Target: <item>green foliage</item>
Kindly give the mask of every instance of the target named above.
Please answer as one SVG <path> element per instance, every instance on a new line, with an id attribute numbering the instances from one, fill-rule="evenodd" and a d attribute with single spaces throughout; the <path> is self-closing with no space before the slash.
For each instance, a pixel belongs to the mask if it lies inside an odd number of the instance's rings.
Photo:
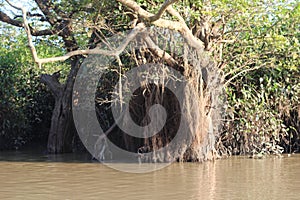
<path id="1" fill-rule="evenodd" d="M 296 110 L 299 103 L 300 95 L 300 84 L 299 79 L 300 75 L 300 71 L 297 72 L 283 69 L 264 68 L 248 74 L 241 79 L 235 82 L 235 86 L 227 88 L 229 106 L 228 113 L 229 117 L 232 121 L 227 122 L 228 131 L 224 136 L 228 139 L 227 144 L 230 149 L 235 153 L 258 153 L 262 151 L 273 153 L 278 153 L 282 150 L 278 145 L 289 140 L 291 132 L 295 130 L 295 127 L 286 118 L 292 118 L 291 113 Z"/>
<path id="2" fill-rule="evenodd" d="M 227 45 L 224 51 L 223 62 L 227 63 L 225 71 L 229 85 L 226 89 L 229 103 L 228 114 L 229 122 L 226 123 L 227 132 L 222 135 L 227 147 L 234 153 L 258 153 L 262 151 L 274 153 L 279 153 L 282 149 L 277 145 L 284 146 L 286 152 L 295 151 L 300 147 L 292 149 L 293 143 L 300 139 L 299 134 L 300 127 L 297 127 L 297 123 L 291 123 L 294 121 L 299 121 L 299 117 L 296 113 L 299 105 L 300 91 L 300 60 L 299 56 L 300 48 L 299 41 L 300 35 L 299 22 L 299 3 L 282 1 L 257 13 L 248 19 L 248 26 L 243 26 L 239 25 L 243 31 L 236 34 L 237 38 L 235 43 Z M 296 135 L 292 141 L 290 140 L 293 135 Z"/>
<path id="3" fill-rule="evenodd" d="M 5 146 L 1 146 L 1 148 L 18 148 L 21 146 L 34 139 L 46 137 L 50 122 L 53 104 L 53 97 L 43 84 L 41 84 L 39 78 L 41 73 L 53 73 L 59 69 L 63 69 L 63 73 L 67 71 L 66 66 L 57 64 L 49 64 L 40 69 L 33 63 L 31 54 L 29 49 L 27 46 L 27 39 L 24 34 L 20 33 L 20 30 L 10 27 L 2 28 L 3 32 L 0 38 L 3 42 L 0 46 L 0 103 L 0 140 L 5 140 Z M 41 56 L 61 55 L 61 50 L 50 46 L 40 41 L 36 41 L 39 52 Z"/>
<path id="4" fill-rule="evenodd" d="M 228 102 L 226 130 L 220 137 L 230 153 L 257 153 L 263 151 L 277 153 L 282 150 L 276 145 L 281 145 L 292 138 L 295 142 L 299 136 L 299 128 L 295 122 L 300 117 L 294 113 L 299 108 L 300 88 L 299 84 L 300 64 L 299 54 L 300 50 L 300 5 L 298 1 L 280 0 L 253 0 L 213 0 L 209 1 L 201 0 L 182 0 L 172 6 L 183 16 L 191 30 L 197 25 L 202 29 L 201 19 L 206 18 L 212 24 L 222 23 L 218 30 L 220 34 L 214 39 L 210 53 L 218 64 L 223 64 L 227 67 L 222 69 L 225 75 L 227 98 Z M 64 79 L 69 69 L 65 63 L 45 64 L 42 69 L 37 68 L 32 61 L 25 33 L 6 25 L 1 27 L 0 64 L 0 92 L 1 96 L 0 105 L 0 135 L 9 138 L 17 144 L 28 141 L 32 138 L 32 130 L 41 122 L 45 121 L 49 124 L 52 102 L 51 96 L 44 86 L 39 83 L 39 74 L 44 73 L 52 73 L 61 69 Z M 101 39 L 108 37 L 115 33 L 130 29 L 130 18 L 131 10 L 114 1 L 106 0 L 100 1 L 90 0 L 78 1 L 54 0 L 53 2 L 56 12 L 61 12 L 67 16 L 71 14 L 72 30 L 80 49 L 87 48 L 92 34 L 96 32 Z M 62 55 L 65 51 L 63 42 L 56 36 L 49 36 L 45 37 L 34 38 L 39 57 L 48 57 Z M 136 0 L 136 2 L 148 11 L 156 13 L 165 0 Z M 38 24 L 39 19 L 29 19 L 33 28 Z M 164 18 L 176 20 L 175 18 L 165 13 Z M 37 27 L 44 28 L 48 26 L 44 24 Z M 39 10 L 33 6 L 32 10 Z M 129 65 L 125 61 L 124 65 Z"/>

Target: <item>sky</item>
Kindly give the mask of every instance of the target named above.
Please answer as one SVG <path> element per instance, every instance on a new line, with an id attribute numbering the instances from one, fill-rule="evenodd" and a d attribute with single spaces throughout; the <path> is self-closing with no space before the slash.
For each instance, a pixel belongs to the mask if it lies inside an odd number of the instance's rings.
<path id="1" fill-rule="evenodd" d="M 8 4 L 4 1 L 6 0 L 0 0 L 0 9 L 1 11 L 6 13 L 7 14 L 11 17 L 13 17 L 15 15 L 20 15 L 21 13 L 22 12 L 13 8 Z M 10 0 L 11 3 L 17 6 L 22 6 L 29 10 L 34 6 L 36 6 L 35 2 L 31 0 Z"/>

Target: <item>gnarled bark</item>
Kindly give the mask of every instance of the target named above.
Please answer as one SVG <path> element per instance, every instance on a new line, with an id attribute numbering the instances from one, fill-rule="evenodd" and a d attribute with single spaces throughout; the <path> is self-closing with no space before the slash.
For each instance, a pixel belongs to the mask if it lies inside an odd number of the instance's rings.
<path id="1" fill-rule="evenodd" d="M 55 98 L 55 104 L 52 116 L 50 129 L 48 139 L 47 149 L 49 153 L 60 153 L 71 152 L 73 149 L 73 139 L 76 132 L 73 120 L 72 111 L 72 92 L 75 79 L 78 70 L 80 65 L 79 60 L 75 58 L 72 62 L 72 67 L 69 75 L 65 84 L 61 84 L 58 79 L 59 77 L 59 72 L 52 74 L 53 75 L 43 74 L 41 77 L 41 81 L 49 87 L 53 94 Z"/>

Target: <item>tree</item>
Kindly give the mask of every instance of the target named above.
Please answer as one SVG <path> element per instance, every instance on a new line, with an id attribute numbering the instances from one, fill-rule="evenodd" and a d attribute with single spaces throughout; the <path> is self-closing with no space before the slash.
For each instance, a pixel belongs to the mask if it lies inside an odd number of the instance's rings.
<path id="1" fill-rule="evenodd" d="M 24 27 L 27 33 L 30 47 L 35 61 L 40 67 L 43 62 L 56 61 L 60 60 L 63 61 L 70 58 L 71 69 L 66 83 L 62 85 L 58 82 L 56 74 L 42 76 L 42 81 L 48 85 L 55 97 L 55 106 L 52 118 L 52 122 L 48 142 L 48 151 L 54 153 L 65 152 L 71 150 L 70 142 L 73 137 L 71 107 L 71 93 L 77 71 L 80 64 L 81 55 L 91 53 L 92 50 L 76 51 L 79 47 L 75 35 L 78 30 L 74 29 L 74 23 L 81 14 L 81 17 L 88 16 L 87 12 L 89 12 L 89 19 L 92 19 L 94 24 L 100 23 L 98 12 L 93 17 L 89 11 L 96 8 L 104 11 L 104 8 L 116 9 L 116 6 L 109 3 L 87 7 L 86 3 L 68 2 L 35 1 L 43 15 L 39 16 L 39 20 L 45 21 L 50 25 L 48 29 L 42 30 L 38 30 L 31 28 L 27 21 L 27 15 L 32 16 L 37 16 L 38 14 L 27 13 L 24 8 L 15 6 L 8 1 L 7 2 L 12 6 L 22 11 L 23 18 L 23 22 L 11 18 L 1 11 L 1 20 L 16 26 Z M 204 46 L 200 40 L 193 36 L 192 32 L 185 23 L 182 17 L 170 6 L 176 1 L 166 1 L 159 10 L 156 15 L 150 13 L 142 8 L 134 1 L 119 1 L 121 5 L 125 6 L 135 15 L 139 15 L 138 19 L 134 19 L 134 22 L 147 23 L 151 23 L 157 26 L 179 31 L 190 45 L 197 48 Z M 32 40 L 32 35 L 37 36 L 50 35 L 55 33 L 63 39 L 64 46 L 69 53 L 65 56 L 59 58 L 47 59 L 39 59 Z M 162 19 L 161 17 L 167 9 L 171 16 L 179 18 L 179 21 Z M 87 45 L 91 46 L 93 41 L 101 30 L 99 32 L 96 27 Z M 120 18 L 119 24 L 122 20 L 128 22 L 128 16 L 124 16 L 125 19 Z M 71 8 L 62 11 L 62 7 L 67 8 Z M 119 13 L 125 12 L 122 9 Z M 139 27 L 138 23 L 135 27 Z"/>
<path id="2" fill-rule="evenodd" d="M 299 87 L 299 56 L 295 56 L 299 50 L 299 3 L 295 2 L 278 2 L 274 5 L 270 5 L 266 2 L 261 7 L 257 6 L 255 12 L 248 16 L 248 26 L 243 26 L 238 33 L 236 41 L 228 46 L 224 51 L 224 55 L 223 60 L 229 64 L 224 70 L 227 81 L 228 116 L 229 122 L 226 123 L 227 131 L 220 138 L 224 143 L 228 150 L 221 150 L 230 152 L 234 154 L 271 153 L 279 154 L 283 151 L 288 152 L 298 151 L 299 147 L 297 144 L 299 140 L 299 125 L 294 121 L 299 121 L 298 109 Z M 234 24 L 238 24 L 240 20 L 236 20 Z"/>
<path id="3" fill-rule="evenodd" d="M 212 71 L 224 72 L 224 79 L 227 85 L 246 73 L 275 63 L 274 56 L 278 52 L 270 52 L 269 48 L 272 43 L 268 38 L 273 38 L 277 35 L 268 36 L 267 34 L 283 21 L 286 17 L 277 17 L 276 13 L 285 15 L 292 9 L 297 16 L 300 4 L 289 3 L 289 7 L 284 10 L 279 2 L 273 6 L 269 12 L 268 7 L 275 1 L 206 1 L 184 1 L 180 2 L 175 0 L 159 1 L 140 1 L 136 2 L 132 0 L 103 1 L 99 2 L 89 1 L 50 1 L 34 0 L 40 12 L 35 13 L 33 8 L 29 13 L 25 11 L 23 7 L 12 6 L 22 11 L 22 20 L 18 20 L 18 16 L 12 18 L 0 10 L 0 21 L 16 26 L 25 28 L 34 60 L 40 67 L 44 63 L 55 61 L 67 61 L 70 65 L 70 71 L 66 82 L 62 85 L 58 80 L 58 74 L 42 75 L 42 81 L 48 85 L 55 97 L 55 107 L 53 112 L 51 128 L 49 135 L 48 146 L 49 152 L 56 153 L 71 151 L 71 142 L 74 135 L 74 127 L 71 112 L 71 102 L 72 90 L 77 72 L 86 54 L 111 54 L 112 52 L 99 50 L 95 48 L 97 44 L 113 33 L 130 29 L 136 30 L 144 26 L 153 26 L 165 28 L 179 32 L 191 48 L 202 49 L 210 54 L 215 61 Z M 53 58 L 40 59 L 35 50 L 32 36 L 40 37 L 45 36 L 50 37 L 58 35 L 67 55 Z M 170 65 L 180 63 L 178 58 L 172 57 L 172 52 L 168 54 L 159 54 L 158 50 L 155 55 L 162 58 Z M 204 143 L 201 137 L 208 138 L 207 133 L 199 137 L 199 141 L 194 144 L 191 149 L 199 154 L 203 153 L 199 143 Z M 210 153 L 215 153 L 214 139 L 206 144 L 209 148 L 209 152 L 204 152 L 206 159 Z M 206 116 L 206 126 L 210 123 L 212 116 Z M 209 97 L 203 102 L 204 107 L 209 104 Z M 200 76 L 204 77 L 205 71 L 201 71 Z M 218 134 L 214 133 L 213 138 L 218 138 Z M 294 37 L 296 33 L 289 32 Z M 208 91 L 206 98 L 210 96 Z M 277 45 L 276 49 L 281 49 Z M 26 22 L 28 17 L 30 21 Z"/>
<path id="4" fill-rule="evenodd" d="M 41 144 L 46 142 L 45 137 L 49 130 L 53 105 L 53 98 L 51 94 L 44 85 L 40 83 L 40 77 L 41 73 L 52 73 L 58 70 L 62 70 L 61 82 L 65 75 L 66 66 L 56 64 L 58 63 L 44 65 L 42 70 L 35 67 L 30 51 L 27 47 L 28 41 L 25 32 L 22 30 L 14 28 L 14 27 L 1 24 L 1 40 L 2 42 L 0 48 L 0 71 L 1 87 L 0 91 L 1 95 L 0 108 L 1 112 L 0 122 L 1 126 L 0 131 L 0 136 L 4 141 L 0 149 L 18 149 L 27 144 L 33 140 L 39 140 Z M 35 43 L 38 50 L 44 57 L 50 54 L 55 55 L 59 55 L 61 52 L 61 48 L 51 48 L 47 41 L 40 40 Z"/>

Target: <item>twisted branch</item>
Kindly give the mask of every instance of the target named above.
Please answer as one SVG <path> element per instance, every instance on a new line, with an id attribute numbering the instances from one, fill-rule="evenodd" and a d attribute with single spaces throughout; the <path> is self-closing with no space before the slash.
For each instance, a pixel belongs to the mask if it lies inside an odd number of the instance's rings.
<path id="1" fill-rule="evenodd" d="M 204 48 L 203 42 L 201 42 L 198 38 L 194 36 L 191 30 L 189 29 L 184 20 L 177 11 L 170 7 L 172 3 L 173 4 L 178 0 L 166 0 L 166 1 L 161 8 L 157 14 L 155 15 L 145 10 L 138 5 L 135 1 L 131 0 L 116 0 L 120 3 L 136 12 L 140 17 L 146 21 L 147 21 L 158 27 L 166 28 L 180 32 L 190 46 L 195 48 L 197 48 L 195 49 Z M 172 15 L 178 18 L 179 20 L 180 21 L 165 20 L 167 19 L 158 18 L 156 17 L 161 17 L 162 15 L 166 10 Z"/>
<path id="2" fill-rule="evenodd" d="M 186 40 L 189 45 L 195 48 L 203 48 L 203 44 L 198 38 L 194 37 L 191 30 L 188 27 L 178 12 L 171 7 L 171 5 L 179 0 L 166 0 L 156 15 L 146 11 L 142 8 L 135 2 L 131 0 L 116 0 L 124 5 L 132 9 L 139 14 L 139 16 L 143 18 L 147 21 L 159 27 L 167 28 L 173 30 L 179 31 Z M 109 50 L 105 50 L 96 48 L 92 49 L 79 50 L 71 51 L 66 54 L 62 56 L 47 58 L 39 58 L 36 51 L 32 38 L 32 30 L 28 24 L 27 17 L 27 12 L 25 8 L 21 6 L 17 6 L 13 4 L 8 0 L 5 0 L 8 4 L 14 8 L 22 11 L 23 25 L 27 35 L 29 45 L 34 61 L 41 67 L 42 64 L 52 62 L 64 61 L 72 57 L 77 55 L 98 54 L 110 56 L 117 56 L 121 54 L 129 43 L 131 41 L 135 38 L 136 35 L 144 30 L 145 24 L 140 22 L 131 32 L 123 42 L 117 49 Z M 162 19 L 161 18 L 165 11 L 168 11 L 172 15 L 178 18 L 180 21 L 174 21 Z M 174 61 L 166 54 L 164 54 L 165 59 L 174 64 Z M 157 51 L 157 48 L 154 48 L 156 52 L 162 56 L 161 52 Z M 148 44 L 152 43 L 151 42 L 148 37 Z M 149 45 L 153 47 L 153 44 Z M 20 26 L 19 22 L 17 25 Z"/>

